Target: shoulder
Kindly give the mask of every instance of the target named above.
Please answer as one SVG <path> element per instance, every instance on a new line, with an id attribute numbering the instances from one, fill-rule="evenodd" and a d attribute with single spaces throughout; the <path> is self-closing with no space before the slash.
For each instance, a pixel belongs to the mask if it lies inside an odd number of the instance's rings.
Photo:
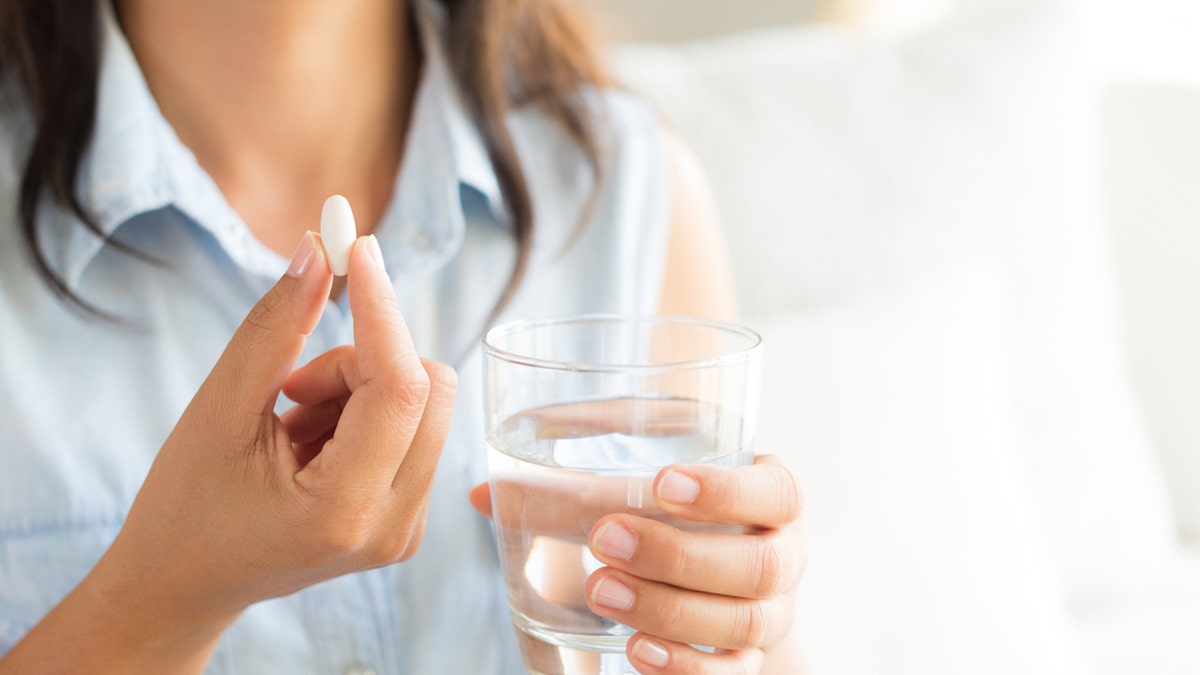
<path id="1" fill-rule="evenodd" d="M 664 134 L 665 155 L 669 178 L 669 230 L 666 267 L 660 308 L 661 313 L 730 320 L 736 317 L 734 276 L 716 202 L 700 160 L 677 133 L 668 129 Z"/>
<path id="2" fill-rule="evenodd" d="M 644 174 L 649 171 L 658 171 L 660 178 L 666 178 L 662 124 L 659 115 L 649 104 L 632 93 L 615 88 L 597 89 L 589 88 L 580 93 L 596 143 L 601 180 L 622 180 L 623 172 L 632 170 Z M 547 178 L 556 176 L 572 180 L 590 177 L 593 168 L 585 151 L 568 133 L 561 122 L 552 118 L 541 107 L 526 105 L 514 111 L 509 120 L 509 127 L 525 168 L 541 177 L 544 172 Z"/>
<path id="3" fill-rule="evenodd" d="M 593 168 L 582 149 L 555 122 L 536 109 L 523 110 L 512 123 L 542 236 L 558 233 L 553 242 L 564 243 L 589 207 L 593 209 L 583 239 L 586 250 L 638 258 L 645 285 L 659 290 L 653 305 L 643 303 L 644 310 L 731 320 L 736 313 L 734 282 L 724 235 L 710 186 L 701 162 L 680 135 L 668 125 L 653 106 L 633 93 L 614 88 L 584 92 L 595 119 L 599 162 Z"/>
<path id="4" fill-rule="evenodd" d="M 645 100 L 633 93 L 616 87 L 599 88 L 587 87 L 578 94 L 589 116 L 602 152 L 614 152 L 625 148 L 636 147 L 648 141 L 661 141 L 661 118 L 655 109 Z M 560 123 L 549 116 L 539 106 L 530 104 L 516 108 L 510 116 L 509 125 L 514 135 L 519 139 L 528 137 L 551 141 L 551 146 L 557 146 L 559 141 L 565 147 L 576 146 Z"/>
<path id="5" fill-rule="evenodd" d="M 594 163 L 558 122 L 535 108 L 522 109 L 511 118 L 510 127 L 532 203 L 534 219 L 531 273 L 537 275 L 537 282 L 524 284 L 526 296 L 539 298 L 536 304 L 520 311 L 543 316 L 552 307 L 555 314 L 608 312 L 654 313 L 660 301 L 669 226 L 670 181 L 662 124 L 656 111 L 636 96 L 619 90 L 593 90 L 585 93 L 593 115 L 597 157 Z M 562 302 L 550 302 L 561 295 Z"/>
<path id="6" fill-rule="evenodd" d="M 636 94 L 619 88 L 611 88 L 601 91 L 588 92 L 587 96 L 598 122 L 602 149 L 612 152 L 653 151 L 661 154 L 664 137 L 664 127 L 661 115 L 651 104 Z"/>

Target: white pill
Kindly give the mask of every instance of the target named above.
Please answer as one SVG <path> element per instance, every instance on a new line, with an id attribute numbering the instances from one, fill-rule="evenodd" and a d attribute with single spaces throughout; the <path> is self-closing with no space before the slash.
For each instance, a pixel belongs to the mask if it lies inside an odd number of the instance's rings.
<path id="1" fill-rule="evenodd" d="M 351 207 L 347 199 L 340 195 L 333 195 L 324 202 L 320 226 L 323 243 L 332 272 L 336 275 L 342 276 L 347 273 L 351 250 L 357 237 L 356 225 Z"/>

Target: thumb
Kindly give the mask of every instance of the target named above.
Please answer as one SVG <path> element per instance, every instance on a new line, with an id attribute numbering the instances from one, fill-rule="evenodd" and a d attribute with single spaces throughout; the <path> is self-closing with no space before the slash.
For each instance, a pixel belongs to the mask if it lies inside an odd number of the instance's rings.
<path id="1" fill-rule="evenodd" d="M 468 498 L 473 508 L 481 515 L 488 518 L 492 518 L 492 509 L 490 487 L 489 483 L 482 483 L 471 489 L 468 495 Z"/>
<path id="2" fill-rule="evenodd" d="M 221 398 L 223 404 L 235 406 L 234 410 L 272 412 L 284 379 L 291 371 L 303 348 L 307 337 L 319 321 L 331 290 L 332 276 L 323 246 L 315 232 L 306 232 L 294 254 L 286 274 L 256 303 L 229 342 L 202 389 L 211 391 Z"/>

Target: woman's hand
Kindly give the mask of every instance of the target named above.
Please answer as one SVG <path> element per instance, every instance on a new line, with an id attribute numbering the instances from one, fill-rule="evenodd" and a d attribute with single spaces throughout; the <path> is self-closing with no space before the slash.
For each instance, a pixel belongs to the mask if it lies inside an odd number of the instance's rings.
<path id="1" fill-rule="evenodd" d="M 354 345 L 335 349 L 293 373 L 292 369 L 326 304 L 333 279 L 318 238 L 308 233 L 286 275 L 250 312 L 160 451 L 118 537 L 85 582 L 25 640 L 37 644 L 39 633 L 85 662 L 106 673 L 110 655 L 135 672 L 149 672 L 152 663 L 173 673 L 202 667 L 217 636 L 246 606 L 263 599 L 285 595 L 331 577 L 407 559 L 420 544 L 433 476 L 452 415 L 456 381 L 452 368 L 417 357 L 373 236 L 358 239 L 352 252 L 348 280 L 349 303 L 354 316 Z M 273 411 L 280 389 L 299 404 L 281 419 Z M 89 634 L 87 649 L 73 635 L 72 627 Z"/>
<path id="2" fill-rule="evenodd" d="M 258 600 L 288 594 L 321 580 L 406 559 L 419 545 L 433 476 L 450 421 L 455 392 L 455 375 L 449 367 L 418 358 L 373 237 L 360 238 L 353 248 L 347 282 L 356 344 L 330 351 L 293 373 L 292 367 L 326 303 L 332 278 L 315 234 L 305 236 L 314 257 L 300 276 L 286 276 L 252 310 L 161 450 L 114 548 L 118 555 L 130 550 L 140 573 L 174 579 L 183 586 L 162 587 L 182 604 L 201 614 L 233 613 Z M 299 404 L 281 420 L 273 411 L 280 389 Z"/>
<path id="3" fill-rule="evenodd" d="M 592 574 L 587 586 L 588 603 L 594 612 L 639 630 L 628 642 L 627 655 L 642 673 L 712 674 L 760 672 L 765 651 L 787 636 L 793 620 L 793 594 L 806 563 L 799 521 L 802 507 L 800 493 L 791 471 L 770 457 L 759 457 L 755 465 L 733 468 L 705 464 L 669 466 L 657 476 L 654 487 L 657 504 L 668 513 L 690 520 L 746 526 L 746 534 L 711 534 L 687 532 L 652 520 L 628 515 L 611 515 L 597 522 L 589 537 L 592 553 L 607 566 Z M 718 648 L 717 654 L 708 654 L 689 647 L 690 643 Z"/>
<path id="4" fill-rule="evenodd" d="M 632 664 L 645 674 L 691 674 L 760 673 L 767 653 L 787 636 L 793 620 L 793 595 L 806 563 L 800 519 L 803 502 L 793 474 L 773 457 L 762 456 L 751 466 L 731 468 L 708 464 L 676 465 L 663 469 L 654 480 L 654 494 L 658 507 L 669 515 L 687 520 L 743 526 L 742 535 L 686 531 L 656 520 L 625 514 L 607 515 L 597 520 L 588 537 L 591 552 L 606 565 L 589 576 L 585 591 L 589 607 L 598 614 L 639 630 L 628 642 L 627 653 Z M 587 506 L 563 495 L 564 508 L 552 511 L 568 518 L 586 517 Z M 471 502 L 484 514 L 492 516 L 486 484 L 472 491 Z M 690 643 L 718 648 L 712 655 L 693 648 Z M 798 672 L 801 665 L 788 663 L 786 673 Z"/>

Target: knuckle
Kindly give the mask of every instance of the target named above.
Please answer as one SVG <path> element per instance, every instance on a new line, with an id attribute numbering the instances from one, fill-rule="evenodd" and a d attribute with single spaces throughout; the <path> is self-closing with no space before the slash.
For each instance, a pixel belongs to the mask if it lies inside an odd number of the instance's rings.
<path id="1" fill-rule="evenodd" d="M 359 558 L 361 567 L 368 569 L 378 568 L 396 562 L 403 554 L 405 549 L 402 536 L 396 536 L 383 541 L 377 542 L 362 550 Z"/>
<path id="2" fill-rule="evenodd" d="M 358 553 L 367 547 L 369 540 L 366 529 L 356 522 L 343 522 L 335 523 L 331 522 L 319 528 L 315 528 L 311 534 L 313 546 L 318 550 L 334 558 L 340 558 Z"/>
<path id="3" fill-rule="evenodd" d="M 785 556 L 778 543 L 770 540 L 761 543 L 756 549 L 756 561 L 751 569 L 755 570 L 757 578 L 755 584 L 754 597 L 759 598 L 771 597 L 780 593 L 785 587 L 789 574 L 789 566 Z"/>
<path id="4" fill-rule="evenodd" d="M 445 363 L 431 359 L 422 358 L 421 362 L 432 385 L 437 388 L 444 388 L 457 389 L 457 372 L 453 367 Z"/>
<path id="5" fill-rule="evenodd" d="M 673 583 L 678 583 L 692 578 L 690 559 L 686 546 L 679 536 L 663 537 L 661 561 L 664 567 L 663 574 Z"/>
<path id="6" fill-rule="evenodd" d="M 391 386 L 392 391 L 400 400 L 402 405 L 415 408 L 421 408 L 428 402 L 432 387 L 429 375 L 424 368 L 416 368 L 400 366 L 397 370 L 395 381 Z"/>
<path id="7" fill-rule="evenodd" d="M 378 502 L 363 495 L 351 496 L 325 485 L 314 492 L 316 499 L 310 504 L 309 518 L 305 529 L 308 545 L 324 558 L 331 560 L 361 560 L 372 561 L 378 553 L 381 538 L 376 536 L 379 510 Z"/>
<path id="8" fill-rule="evenodd" d="M 337 346 L 330 350 L 322 357 L 317 358 L 329 359 L 324 363 L 331 363 L 338 373 L 343 377 L 344 381 L 349 382 L 353 381 L 349 375 L 357 374 L 356 364 L 357 362 L 357 347 L 352 344 Z"/>
<path id="9" fill-rule="evenodd" d="M 414 523 L 411 527 L 391 530 L 374 545 L 366 557 L 366 562 L 372 567 L 378 567 L 406 561 L 414 555 L 418 549 L 424 536 L 424 523 Z"/>
<path id="10" fill-rule="evenodd" d="M 407 539 L 404 550 L 401 555 L 395 559 L 402 562 L 411 558 L 419 549 L 423 541 L 426 528 L 425 520 L 422 520 L 416 524 L 413 531 Z"/>
<path id="11" fill-rule="evenodd" d="M 757 647 L 765 643 L 769 630 L 769 620 L 765 606 L 762 601 L 749 601 L 741 603 L 737 606 L 733 639 L 734 646 L 745 648 Z"/>
<path id="12" fill-rule="evenodd" d="M 386 541 L 389 545 L 385 564 L 407 561 L 417 553 L 425 535 L 428 512 L 428 502 L 426 496 L 426 501 L 415 511 L 415 516 L 409 514 L 414 513 L 407 508 L 402 509 L 400 516 L 393 527 L 387 529 Z"/>
<path id="13" fill-rule="evenodd" d="M 672 594 L 669 594 L 660 601 L 654 604 L 655 610 L 656 628 L 661 629 L 665 627 L 680 626 L 688 619 L 689 613 L 683 602 Z"/>
<path id="14" fill-rule="evenodd" d="M 785 466 L 778 465 L 778 471 L 780 506 L 780 512 L 784 517 L 785 522 L 789 523 L 798 519 L 803 511 L 804 503 L 804 495 L 793 472 Z"/>

